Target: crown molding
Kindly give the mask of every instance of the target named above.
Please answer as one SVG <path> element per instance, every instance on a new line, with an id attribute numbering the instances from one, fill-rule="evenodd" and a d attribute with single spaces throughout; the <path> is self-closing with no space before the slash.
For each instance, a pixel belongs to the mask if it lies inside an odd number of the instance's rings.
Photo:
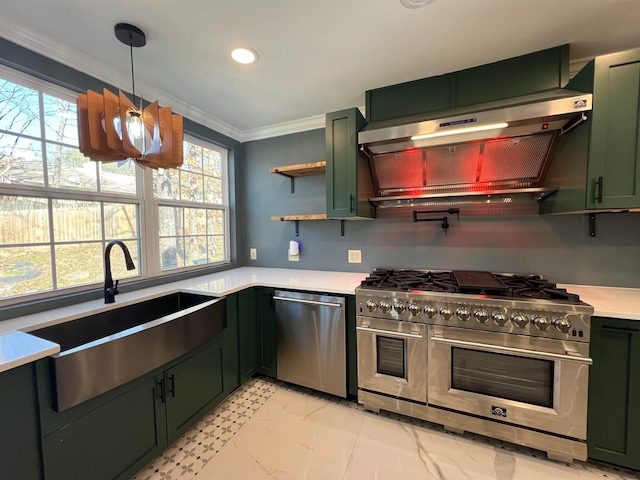
<path id="1" fill-rule="evenodd" d="M 129 85 L 129 77 L 123 74 L 119 74 L 112 68 L 88 54 L 54 39 L 48 38 L 29 30 L 20 24 L 0 17 L 0 36 L 14 43 L 74 69 L 96 78 L 124 91 L 128 91 Z M 254 128 L 242 131 L 223 121 L 206 113 L 195 107 L 144 82 L 139 82 L 139 91 L 146 99 L 155 99 L 161 104 L 170 106 L 177 113 L 191 120 L 240 142 L 263 139 L 318 129 L 325 128 L 325 114 L 263 127 Z M 359 107 L 363 112 L 365 108 Z"/>
<path id="2" fill-rule="evenodd" d="M 275 137 L 317 129 L 321 128 L 325 128 L 325 115 L 319 115 L 303 119 L 281 123 L 264 127 L 260 127 L 243 131 L 241 141 L 244 142 Z"/>

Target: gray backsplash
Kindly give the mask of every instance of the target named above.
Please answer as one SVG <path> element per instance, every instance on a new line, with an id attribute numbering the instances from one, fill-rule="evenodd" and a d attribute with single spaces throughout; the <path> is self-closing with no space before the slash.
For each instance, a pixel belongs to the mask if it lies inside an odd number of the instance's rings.
<path id="1" fill-rule="evenodd" d="M 473 217 L 450 218 L 450 227 L 446 235 L 437 222 L 414 223 L 409 219 L 383 219 L 345 222 L 345 237 L 340 237 L 340 221 L 306 221 L 298 223 L 300 236 L 296 239 L 294 222 L 270 221 L 270 215 L 325 213 L 325 175 L 295 178 L 295 194 L 290 194 L 290 180 L 268 172 L 270 167 L 320 161 L 325 157 L 324 129 L 307 132 L 244 143 L 244 198 L 245 228 L 244 249 L 245 265 L 254 266 L 361 272 L 369 272 L 376 267 L 486 270 L 497 272 L 542 274 L 553 282 L 592 285 L 640 287 L 640 213 L 598 214 L 597 219 L 597 237 L 590 237 L 588 233 L 588 219 L 586 215 Z M 301 245 L 300 262 L 289 262 L 286 256 L 289 240 L 298 240 Z M 362 264 L 347 264 L 348 249 L 362 250 Z M 248 260 L 250 247 L 258 249 L 258 260 Z"/>

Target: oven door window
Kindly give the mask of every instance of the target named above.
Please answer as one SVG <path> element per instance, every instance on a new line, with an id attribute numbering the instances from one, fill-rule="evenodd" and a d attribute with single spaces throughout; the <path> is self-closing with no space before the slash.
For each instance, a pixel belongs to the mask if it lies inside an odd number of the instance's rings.
<path id="1" fill-rule="evenodd" d="M 452 363 L 451 386 L 455 389 L 551 408 L 553 407 L 554 362 L 552 361 L 472 350 L 455 347 L 451 349 Z"/>
<path id="2" fill-rule="evenodd" d="M 381 336 L 376 336 L 377 360 L 377 373 L 402 378 L 406 378 L 405 345 L 406 340 Z"/>

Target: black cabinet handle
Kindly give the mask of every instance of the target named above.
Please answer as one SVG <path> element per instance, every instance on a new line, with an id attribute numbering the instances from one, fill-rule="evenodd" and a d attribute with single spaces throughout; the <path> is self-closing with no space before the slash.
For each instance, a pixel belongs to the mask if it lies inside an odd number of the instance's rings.
<path id="1" fill-rule="evenodd" d="M 355 210 L 354 205 L 354 195 L 352 194 L 350 194 L 350 211 L 352 214 Z"/>
<path id="2" fill-rule="evenodd" d="M 160 399 L 162 403 L 165 403 L 166 398 L 165 397 L 165 390 L 164 379 L 162 379 L 156 382 L 157 395 Z"/>
<path id="3" fill-rule="evenodd" d="M 603 176 L 599 176 L 597 183 L 596 181 L 597 192 L 596 197 L 595 199 L 597 203 L 602 203 L 603 201 Z"/>
<path id="4" fill-rule="evenodd" d="M 170 387 L 168 389 L 169 393 L 171 393 L 171 394 L 174 399 L 176 395 L 175 382 L 175 374 L 173 374 L 169 376 Z"/>

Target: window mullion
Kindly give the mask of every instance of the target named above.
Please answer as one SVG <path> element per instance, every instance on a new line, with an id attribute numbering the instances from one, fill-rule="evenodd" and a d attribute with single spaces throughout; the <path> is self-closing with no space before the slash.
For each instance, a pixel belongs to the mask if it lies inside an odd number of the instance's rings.
<path id="1" fill-rule="evenodd" d="M 159 261 L 159 244 L 158 246 L 159 230 L 157 208 L 157 202 L 154 198 L 153 189 L 153 172 L 149 169 L 142 169 L 141 182 L 142 180 L 140 191 L 143 197 L 141 212 L 141 232 L 146 232 L 150 234 L 141 234 L 141 248 L 144 253 L 140 258 L 144 258 L 143 271 L 143 275 L 153 277 L 160 274 Z"/>

